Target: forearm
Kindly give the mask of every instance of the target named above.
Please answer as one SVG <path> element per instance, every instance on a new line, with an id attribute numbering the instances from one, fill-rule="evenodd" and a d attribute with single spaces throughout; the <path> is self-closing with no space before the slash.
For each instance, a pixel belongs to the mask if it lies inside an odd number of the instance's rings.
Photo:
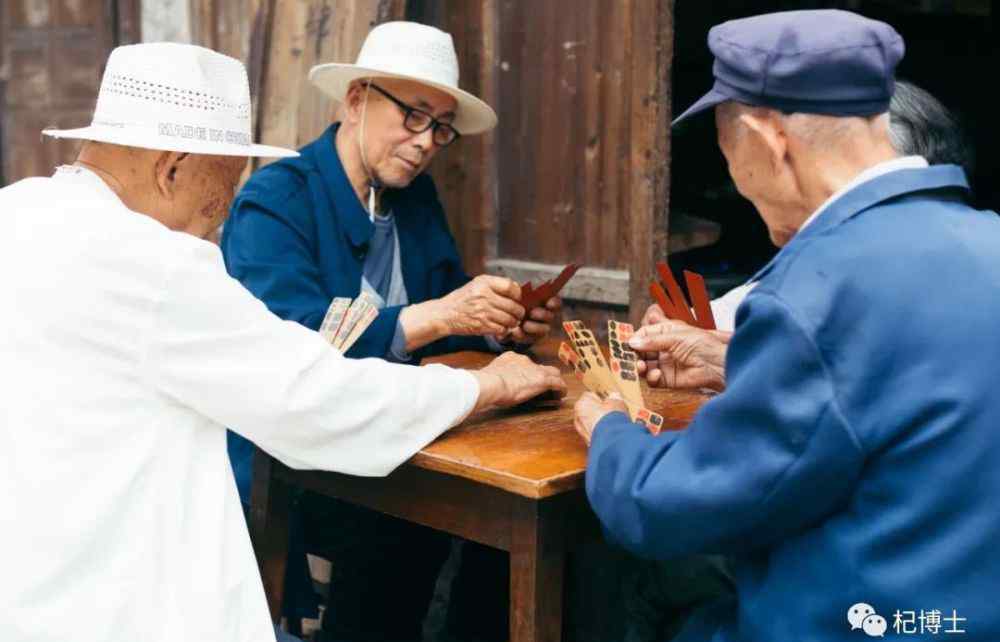
<path id="1" fill-rule="evenodd" d="M 407 306 L 400 312 L 399 322 L 403 329 L 406 339 L 405 347 L 407 352 L 413 352 L 448 335 L 447 327 L 439 308 L 437 299 Z"/>

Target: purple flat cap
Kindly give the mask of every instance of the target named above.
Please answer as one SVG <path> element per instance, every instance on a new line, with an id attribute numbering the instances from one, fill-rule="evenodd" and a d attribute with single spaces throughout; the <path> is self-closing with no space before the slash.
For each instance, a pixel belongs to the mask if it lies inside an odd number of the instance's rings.
<path id="1" fill-rule="evenodd" d="M 715 58 L 713 69 L 715 84 L 709 92 L 673 121 L 673 125 L 728 100 L 777 109 L 787 113 L 799 112 L 840 116 L 864 116 L 887 112 L 895 83 L 895 68 L 904 55 L 904 40 L 890 25 L 849 12 L 837 10 L 810 10 L 773 13 L 726 22 L 711 28 L 707 42 Z"/>

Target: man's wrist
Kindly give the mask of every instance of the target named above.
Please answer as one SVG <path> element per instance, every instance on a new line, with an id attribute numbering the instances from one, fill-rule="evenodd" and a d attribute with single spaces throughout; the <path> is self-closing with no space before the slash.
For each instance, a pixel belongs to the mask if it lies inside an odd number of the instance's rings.
<path id="1" fill-rule="evenodd" d="M 504 386 L 504 382 L 500 376 L 483 370 L 475 370 L 469 372 L 476 378 L 479 388 L 479 395 L 472 412 L 473 413 L 481 412 L 497 406 L 502 397 Z"/>
<path id="2" fill-rule="evenodd" d="M 407 306 L 400 313 L 399 321 L 406 337 L 406 350 L 411 352 L 448 335 L 447 324 L 443 318 L 443 314 L 438 308 L 436 299 Z"/>

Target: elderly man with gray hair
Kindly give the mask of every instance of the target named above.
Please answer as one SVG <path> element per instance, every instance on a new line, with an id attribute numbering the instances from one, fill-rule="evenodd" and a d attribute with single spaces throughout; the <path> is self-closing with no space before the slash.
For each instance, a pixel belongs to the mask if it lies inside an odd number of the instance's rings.
<path id="1" fill-rule="evenodd" d="M 643 317 L 642 326 L 636 337 L 637 344 L 642 346 L 643 358 L 637 365 L 650 386 L 680 389 L 708 389 L 720 391 L 725 387 L 725 355 L 735 324 L 736 311 L 749 292 L 756 286 L 756 281 L 751 281 L 710 302 L 718 330 L 706 330 L 667 318 L 657 303 L 652 304 Z M 911 83 L 897 80 L 889 108 L 889 135 L 892 146 L 901 157 L 923 157 L 930 165 L 953 164 L 962 167 L 969 178 L 973 175 L 975 163 L 974 148 L 958 117 L 927 91 Z"/>
<path id="2" fill-rule="evenodd" d="M 701 408 L 687 429 L 654 436 L 628 419 L 621 402 L 586 395 L 577 403 L 576 426 L 590 446 L 586 486 L 590 502 L 610 537 L 640 556 L 666 560 L 697 553 L 729 555 L 737 593 L 692 615 L 678 641 L 854 640 L 856 635 L 963 633 L 965 638 L 985 642 L 1000 639 L 1000 615 L 991 596 L 1000 576 L 1000 515 L 994 505 L 1000 490 L 1000 400 L 995 393 L 995 364 L 1000 352 L 996 321 L 1000 316 L 1000 218 L 967 205 L 969 186 L 962 168 L 952 165 L 929 166 L 924 158 L 900 157 L 891 144 L 887 112 L 904 41 L 889 25 L 843 11 L 798 11 L 757 16 L 716 26 L 708 36 L 715 58 L 715 87 L 680 119 L 714 108 L 719 145 L 738 191 L 755 205 L 780 253 L 754 277 L 758 283 L 740 307 L 725 364 L 726 388 Z M 936 614 L 938 629 L 917 631 L 916 612 Z"/>
<path id="3" fill-rule="evenodd" d="M 0 315 L 0 375 L 5 385 L 0 407 L 0 534 L 0 569 L 0 629 L 10 642 L 155 640 L 273 641 L 275 636 L 226 452 L 226 425 L 232 427 L 289 466 L 383 476 L 470 413 L 518 403 L 549 389 L 565 390 L 558 372 L 510 352 L 479 371 L 454 370 L 443 366 L 407 367 L 378 360 L 346 359 L 314 331 L 279 319 L 225 272 L 219 248 L 203 240 L 222 222 L 248 155 L 292 156 L 296 152 L 251 144 L 249 86 L 240 62 L 203 48 L 176 44 L 148 44 L 117 48 L 109 58 L 91 127 L 44 133 L 86 141 L 76 163 L 47 178 L 31 178 L 0 190 L 6 232 L 0 239 L 0 283 L 5 294 Z"/>

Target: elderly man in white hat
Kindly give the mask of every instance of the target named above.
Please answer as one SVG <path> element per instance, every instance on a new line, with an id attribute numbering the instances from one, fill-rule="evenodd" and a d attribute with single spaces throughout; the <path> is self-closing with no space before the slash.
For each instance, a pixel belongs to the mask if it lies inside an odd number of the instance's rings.
<path id="1" fill-rule="evenodd" d="M 240 62 L 203 48 L 170 43 L 118 47 L 109 58 L 91 127 L 45 134 L 86 140 L 77 162 L 47 178 L 30 178 L 0 190 L 5 232 L 0 238 L 0 375 L 5 388 L 0 407 L 0 569 L 0 629 L 4 642 L 106 642 L 128 640 L 259 642 L 276 639 L 225 451 L 225 426 L 231 426 L 291 467 L 335 470 L 358 475 L 384 475 L 466 415 L 492 405 L 508 405 L 562 384 L 557 372 L 510 353 L 478 372 L 347 359 L 303 325 L 281 321 L 225 272 L 219 248 L 203 240 L 222 220 L 248 155 L 295 156 L 295 152 L 251 144 L 249 88 Z"/>
<path id="2" fill-rule="evenodd" d="M 301 157 L 270 164 L 252 176 L 235 200 L 221 240 L 228 271 L 278 315 L 316 330 L 333 298 L 370 293 L 381 303 L 380 313 L 363 338 L 346 354 L 411 363 L 429 355 L 466 349 L 494 350 L 529 344 L 546 334 L 561 304 L 557 297 L 530 311 L 519 305 L 518 285 L 506 278 L 483 275 L 470 279 L 465 273 L 427 168 L 437 153 L 461 137 L 492 130 L 498 119 L 487 103 L 458 88 L 458 62 L 450 34 L 431 27 L 409 22 L 389 22 L 376 27 L 368 34 L 355 64 L 323 64 L 311 69 L 310 79 L 321 90 L 342 103 L 342 118 L 301 150 Z M 432 593 L 437 572 L 449 552 L 448 539 L 440 533 L 307 495 L 306 530 L 330 530 L 323 548 L 336 558 L 333 596 L 327 624 L 339 621 L 337 638 L 405 639 L 419 636 L 420 623 Z M 230 438 L 230 452 L 244 502 L 249 496 L 252 449 L 235 435 Z M 506 561 L 496 553 L 491 566 L 505 573 Z M 394 618 L 381 617 L 387 600 L 393 601 Z M 500 609 L 498 626 L 506 627 L 505 611 Z M 305 611 L 285 610 L 292 618 L 310 613 Z M 466 550 L 467 558 L 488 553 Z"/>

